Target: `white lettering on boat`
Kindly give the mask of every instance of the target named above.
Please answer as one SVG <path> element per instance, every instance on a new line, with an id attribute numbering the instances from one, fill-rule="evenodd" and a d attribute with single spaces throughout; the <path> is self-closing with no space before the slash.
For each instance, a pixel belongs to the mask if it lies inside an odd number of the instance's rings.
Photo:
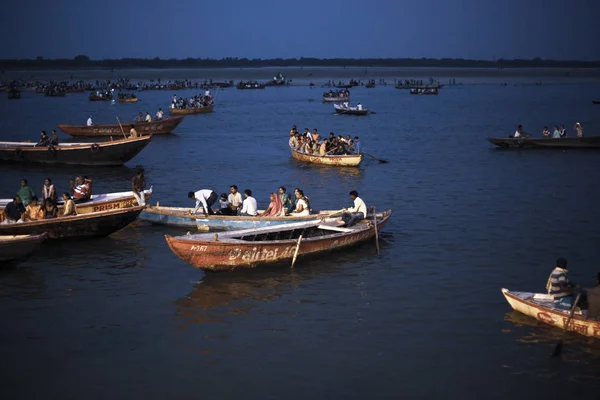
<path id="1" fill-rule="evenodd" d="M 271 250 L 265 249 L 260 249 L 255 247 L 250 250 L 243 250 L 239 248 L 235 248 L 229 251 L 228 255 L 229 257 L 229 261 L 233 261 L 239 259 L 246 262 L 252 262 L 272 260 L 276 260 L 280 258 L 290 258 L 295 250 L 295 246 L 289 246 L 282 249 L 278 247 Z"/>
<path id="2" fill-rule="evenodd" d="M 207 250 L 207 246 L 203 245 L 202 246 L 198 245 L 195 245 L 191 246 L 190 250 L 193 251 L 205 252 Z"/>

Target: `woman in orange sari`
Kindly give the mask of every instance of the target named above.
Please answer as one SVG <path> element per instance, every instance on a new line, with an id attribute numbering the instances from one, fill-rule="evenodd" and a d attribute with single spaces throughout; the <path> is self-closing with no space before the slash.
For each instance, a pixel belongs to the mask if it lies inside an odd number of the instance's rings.
<path id="1" fill-rule="evenodd" d="M 280 197 L 278 194 L 274 192 L 270 194 L 270 203 L 268 207 L 259 217 L 281 217 L 285 216 L 285 215 Z"/>

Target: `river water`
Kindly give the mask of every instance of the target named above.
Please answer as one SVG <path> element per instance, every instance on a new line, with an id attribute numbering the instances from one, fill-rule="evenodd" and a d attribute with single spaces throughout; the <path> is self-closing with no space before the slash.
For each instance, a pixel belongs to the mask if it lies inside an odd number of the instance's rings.
<path id="1" fill-rule="evenodd" d="M 319 102 L 324 89 L 304 87 L 267 88 L 261 91 L 219 90 L 214 114 L 188 116 L 173 135 L 158 137 L 128 165 L 119 168 L 35 167 L 0 163 L 0 198 L 12 197 L 24 177 L 38 193 L 45 177 L 52 177 L 60 192 L 67 189 L 67 180 L 78 174 L 93 176 L 95 193 L 129 190 L 136 165 L 144 165 L 148 184 L 154 186 L 153 204 L 190 206 L 187 191 L 208 188 L 225 193 L 231 184 L 252 189 L 260 205 L 267 206 L 269 193 L 281 186 L 303 188 L 316 209 L 337 209 L 350 204 L 348 192 L 355 189 L 368 204 L 394 212 L 381 237 L 381 254 L 377 257 L 373 242 L 286 268 L 236 273 L 204 273 L 176 258 L 167 247 L 163 235 L 186 232 L 138 222 L 107 238 L 43 244 L 41 251 L 15 267 L 0 269 L 0 310 L 4 320 L 0 334 L 0 397 L 5 398 L 237 398 L 275 399 L 336 398 L 514 398 L 579 396 L 594 399 L 600 387 L 600 341 L 568 334 L 561 359 L 550 356 L 560 332 L 510 310 L 499 289 L 542 291 L 557 256 L 569 259 L 572 280 L 590 287 L 599 268 L 600 214 L 596 211 L 600 192 L 594 173 L 600 164 L 600 153 L 589 151 L 505 151 L 493 149 L 485 137 L 510 135 L 520 123 L 528 133 L 539 135 L 544 125 L 564 124 L 572 135 L 574 122 L 581 122 L 588 136 L 600 131 L 599 107 L 590 102 L 600 96 L 600 83 L 582 83 L 533 85 L 534 78 L 516 85 L 459 85 L 442 88 L 439 96 L 413 96 L 390 85 L 352 89 L 352 99 L 377 113 L 364 117 L 333 115 L 333 106 Z M 90 114 L 97 124 L 131 120 L 137 113 L 167 108 L 172 92 L 139 92 L 140 104 L 91 103 L 83 93 L 55 99 L 27 92 L 16 102 L 0 98 L 2 106 L 0 140 L 37 140 L 40 129 L 50 130 L 60 123 L 84 124 Z M 366 152 L 390 162 L 383 165 L 369 158 L 357 169 L 322 168 L 295 163 L 286 146 L 291 124 L 328 133 L 359 135 Z"/>

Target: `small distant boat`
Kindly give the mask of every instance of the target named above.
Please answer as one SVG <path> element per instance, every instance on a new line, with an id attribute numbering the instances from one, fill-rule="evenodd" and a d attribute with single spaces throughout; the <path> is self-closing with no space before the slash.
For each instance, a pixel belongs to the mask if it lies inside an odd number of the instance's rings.
<path id="1" fill-rule="evenodd" d="M 600 100 L 592 100 L 592 103 L 595 104 L 600 104 Z"/>
<path id="2" fill-rule="evenodd" d="M 363 158 L 363 154 L 355 155 L 329 155 L 323 156 L 303 153 L 297 150 L 290 147 L 292 153 L 292 157 L 299 161 L 308 163 L 332 166 L 347 167 L 357 167 L 361 162 Z"/>
<path id="3" fill-rule="evenodd" d="M 208 106 L 199 107 L 187 108 L 170 108 L 170 113 L 174 115 L 182 115 L 197 114 L 201 114 L 213 112 L 214 105 L 210 105 Z"/>
<path id="4" fill-rule="evenodd" d="M 437 90 L 441 89 L 444 85 L 445 84 L 438 84 L 424 85 L 408 84 L 398 83 L 395 87 L 398 89 L 402 89 L 406 90 L 411 89 L 437 89 Z"/>
<path id="5" fill-rule="evenodd" d="M 350 99 L 350 94 L 349 90 L 341 90 L 343 91 L 338 91 L 334 92 L 332 91 L 323 93 L 323 102 L 333 102 L 337 103 L 348 102 Z"/>
<path id="6" fill-rule="evenodd" d="M 194 210 L 192 208 L 172 207 L 158 206 L 148 206 L 140 215 L 139 219 L 156 224 L 180 227 L 214 230 L 230 230 L 256 228 L 307 221 L 316 220 L 329 217 L 339 212 L 339 210 L 320 211 L 320 212 L 306 216 L 264 217 L 243 216 L 211 215 L 205 217 L 202 213 L 198 214 L 190 215 L 189 212 Z"/>
<path id="7" fill-rule="evenodd" d="M 140 100 L 139 99 L 137 96 L 133 95 L 125 97 L 126 96 L 118 96 L 118 102 L 121 103 L 136 103 Z"/>
<path id="8" fill-rule="evenodd" d="M 167 134 L 174 130 L 183 120 L 185 116 L 175 116 L 149 122 L 124 122 L 120 124 L 95 124 L 90 126 L 84 125 L 58 125 L 58 128 L 65 133 L 72 136 L 99 137 L 116 136 L 114 137 L 122 136 L 124 131 L 127 133 L 132 123 L 139 134 L 146 135 Z"/>
<path id="9" fill-rule="evenodd" d="M 240 82 L 236 85 L 237 89 L 244 90 L 260 89 L 264 89 L 266 84 L 262 84 L 257 82 Z"/>
<path id="10" fill-rule="evenodd" d="M 124 164 L 133 158 L 149 144 L 151 140 L 150 136 L 137 137 L 96 143 L 64 143 L 54 146 L 36 146 L 36 143 L 24 142 L 0 142 L 0 160 L 5 161 L 28 163 L 59 164 L 101 166 L 115 166 Z"/>
<path id="11" fill-rule="evenodd" d="M 4 235 L 0 236 L 0 262 L 10 262 L 26 258 L 34 252 L 47 237 L 46 233 L 42 233 L 35 235 Z"/>
<path id="12" fill-rule="evenodd" d="M 553 295 L 526 292 L 516 292 L 503 288 L 501 290 L 505 298 L 513 309 L 547 324 L 564 330 L 569 317 L 570 310 L 565 310 L 555 307 Z M 574 313 L 568 326 L 566 326 L 566 330 L 578 333 L 588 337 L 600 338 L 600 320 L 588 317 L 586 310 L 585 312 Z"/>
<path id="13" fill-rule="evenodd" d="M 112 96 L 99 96 L 95 94 L 90 94 L 89 97 L 89 101 L 111 101 L 113 100 Z"/>
<path id="14" fill-rule="evenodd" d="M 365 83 L 365 88 L 373 88 L 375 87 L 375 83 L 374 82 L 370 82 L 366 84 Z"/>
<path id="15" fill-rule="evenodd" d="M 285 78 L 281 73 L 278 73 L 273 79 L 265 84 L 265 86 L 284 86 L 288 83 Z"/>
<path id="16" fill-rule="evenodd" d="M 522 137 L 516 138 L 512 137 L 502 138 L 488 138 L 488 141 L 502 148 L 544 148 L 567 149 L 596 149 L 600 148 L 600 136 L 585 136 L 580 138 L 578 137 L 557 138 L 545 137 L 540 138 L 526 137 Z"/>
<path id="17" fill-rule="evenodd" d="M 414 89 L 410 89 L 410 94 L 413 95 L 438 95 L 439 93 L 438 89 L 434 88 L 425 88 L 427 89 L 419 88 L 412 88 Z"/>
<path id="18" fill-rule="evenodd" d="M 90 213 L 71 216 L 64 216 L 56 218 L 8 224 L 0 224 L 0 235 L 31 235 L 47 233 L 49 239 L 77 238 L 95 236 L 107 236 L 125 227 L 135 220 L 145 206 L 137 206 L 128 208 Z"/>
<path id="19" fill-rule="evenodd" d="M 369 110 L 363 108 L 359 109 L 356 107 L 346 107 L 345 105 L 341 104 L 334 104 L 334 108 L 336 113 L 340 114 L 353 115 L 358 115 L 360 116 L 369 114 Z"/>
<path id="20" fill-rule="evenodd" d="M 337 227 L 333 219 L 326 219 L 322 221 L 311 221 L 253 229 L 231 231 L 219 234 L 207 233 L 173 237 L 166 234 L 165 238 L 172 252 L 184 261 L 200 269 L 211 271 L 227 271 L 254 268 L 261 265 L 282 263 L 291 260 L 297 252 L 297 256 L 301 258 L 306 256 L 329 252 L 352 246 L 371 239 L 375 236 L 375 225 L 372 219 L 377 218 L 376 228 L 379 232 L 389 220 L 393 211 L 389 210 L 375 215 L 368 215 L 367 219 L 347 228 Z M 303 240 L 298 242 L 301 234 Z"/>

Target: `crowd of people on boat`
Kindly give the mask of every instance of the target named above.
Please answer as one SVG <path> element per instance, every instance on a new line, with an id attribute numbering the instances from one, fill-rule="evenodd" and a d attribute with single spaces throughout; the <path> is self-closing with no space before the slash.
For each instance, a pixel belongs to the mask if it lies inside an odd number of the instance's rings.
<path id="1" fill-rule="evenodd" d="M 316 127 L 311 133 L 307 127 L 302 134 L 298 131 L 295 124 L 290 131 L 289 138 L 289 146 L 294 150 L 305 154 L 322 156 L 335 155 L 349 155 L 361 153 L 361 144 L 357 135 L 352 139 L 350 135 L 344 136 L 338 135 L 336 136 L 334 132 L 330 132 L 329 137 L 322 139 Z"/>
<path id="2" fill-rule="evenodd" d="M 21 179 L 21 186 L 12 200 L 5 207 L 2 214 L 2 224 L 19 223 L 60 217 L 65 216 L 77 215 L 76 204 L 83 203 L 91 199 L 92 193 L 92 187 L 93 181 L 86 176 L 77 176 L 74 181 L 69 181 L 69 192 L 65 192 L 61 195 L 62 205 L 62 210 L 58 210 L 59 202 L 56 188 L 50 177 L 46 179 L 41 189 L 41 199 L 37 197 L 34 191 L 29 185 L 26 179 Z"/>
<path id="3" fill-rule="evenodd" d="M 195 208 L 188 213 L 195 214 L 201 209 L 205 217 L 212 215 L 261 217 L 309 216 L 313 211 L 309 197 L 299 188 L 295 188 L 293 197 L 287 194 L 287 189 L 282 186 L 276 191 L 269 194 L 269 205 L 263 211 L 259 212 L 257 201 L 253 196 L 252 190 L 244 189 L 243 194 L 238 191 L 237 185 L 230 185 L 229 194 L 223 193 L 219 196 L 213 189 L 201 189 L 195 192 L 189 191 L 188 198 L 195 201 Z M 358 196 L 358 192 L 352 190 L 349 195 L 353 202 L 353 206 L 342 209 L 341 220 L 347 227 L 353 225 L 367 216 L 367 208 L 365 202 Z"/>
<path id="4" fill-rule="evenodd" d="M 132 99 L 137 99 L 137 96 L 133 93 L 118 93 L 118 98 L 119 100 Z"/>
<path id="5" fill-rule="evenodd" d="M 170 108 L 173 109 L 190 109 L 208 107 L 214 105 L 214 99 L 211 95 L 210 90 L 207 89 L 204 94 L 205 95 L 200 94 L 189 98 L 181 97 L 178 98 L 176 94 L 173 95 Z"/>
<path id="6" fill-rule="evenodd" d="M 339 98 L 341 99 L 345 98 L 349 98 L 351 92 L 347 89 L 342 89 L 335 91 L 331 90 L 328 92 L 324 92 L 323 95 L 324 98 L 328 98 L 335 99 Z"/>
<path id="7" fill-rule="evenodd" d="M 113 95 L 114 89 L 108 89 L 106 90 L 97 90 L 91 94 L 90 93 L 90 98 L 110 99 L 112 99 Z"/>
<path id="8" fill-rule="evenodd" d="M 568 137 L 566 128 L 561 124 L 559 125 L 554 125 L 554 129 L 552 134 L 549 129 L 548 126 L 544 126 L 542 132 L 542 137 L 546 138 L 559 139 Z M 522 125 L 518 125 L 518 126 L 513 136 L 515 138 L 525 138 L 531 136 L 524 132 Z M 577 137 L 581 138 L 584 136 L 583 132 L 583 128 L 580 122 L 576 122 L 574 126 L 575 131 Z"/>

